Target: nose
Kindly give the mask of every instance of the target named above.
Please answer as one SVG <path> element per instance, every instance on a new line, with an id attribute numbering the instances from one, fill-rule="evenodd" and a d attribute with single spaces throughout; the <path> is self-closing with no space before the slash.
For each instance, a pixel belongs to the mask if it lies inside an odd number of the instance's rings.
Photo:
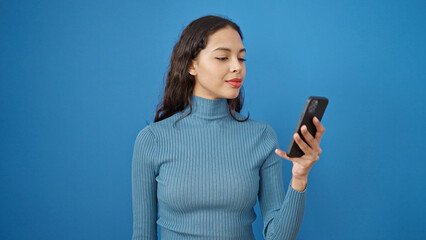
<path id="1" fill-rule="evenodd" d="M 244 64 L 243 62 L 239 62 L 241 61 L 237 58 L 235 58 L 232 62 L 231 60 L 231 64 L 230 68 L 231 72 L 240 72 L 242 68 L 242 64 Z"/>

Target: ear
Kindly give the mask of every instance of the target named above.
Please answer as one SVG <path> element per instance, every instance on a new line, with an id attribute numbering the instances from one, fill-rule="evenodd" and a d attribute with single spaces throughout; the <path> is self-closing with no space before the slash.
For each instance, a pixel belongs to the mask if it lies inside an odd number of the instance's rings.
<path id="1" fill-rule="evenodd" d="M 196 63 L 193 59 L 191 63 L 191 64 L 188 70 L 189 74 L 193 75 L 191 76 L 196 76 L 197 74 L 195 67 L 196 65 Z"/>

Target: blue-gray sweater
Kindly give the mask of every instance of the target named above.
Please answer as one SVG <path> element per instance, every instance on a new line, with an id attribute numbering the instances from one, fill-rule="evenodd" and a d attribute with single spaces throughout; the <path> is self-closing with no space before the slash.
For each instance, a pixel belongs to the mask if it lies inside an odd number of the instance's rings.
<path id="1" fill-rule="evenodd" d="M 146 239 L 157 239 L 157 223 L 161 228 L 161 238 L 177 240 L 182 239 L 254 239 L 252 224 L 256 217 L 254 207 L 258 198 L 264 225 L 263 232 L 265 239 L 296 239 L 304 215 L 306 191 L 300 192 L 295 190 L 289 185 L 287 193 L 284 194 L 281 165 L 283 160 L 274 151 L 279 147 L 276 134 L 268 123 L 251 120 L 244 122 L 238 122 L 231 117 L 226 98 L 213 100 L 191 95 L 193 107 L 191 114 L 176 123 L 176 129 L 172 124 L 183 114 L 189 113 L 189 106 L 184 110 L 162 121 L 151 123 L 139 132 L 135 141 L 132 164 L 133 221 L 133 240 Z M 235 113 L 238 119 L 244 119 L 243 115 Z"/>

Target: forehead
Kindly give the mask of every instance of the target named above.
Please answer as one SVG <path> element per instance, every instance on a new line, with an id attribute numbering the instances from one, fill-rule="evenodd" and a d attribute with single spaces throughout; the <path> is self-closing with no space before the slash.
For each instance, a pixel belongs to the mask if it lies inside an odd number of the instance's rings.
<path id="1" fill-rule="evenodd" d="M 208 42 L 206 48 L 212 50 L 219 47 L 223 47 L 238 51 L 243 48 L 244 48 L 241 38 L 237 31 L 231 27 L 228 26 L 219 30 L 212 34 L 208 37 Z"/>

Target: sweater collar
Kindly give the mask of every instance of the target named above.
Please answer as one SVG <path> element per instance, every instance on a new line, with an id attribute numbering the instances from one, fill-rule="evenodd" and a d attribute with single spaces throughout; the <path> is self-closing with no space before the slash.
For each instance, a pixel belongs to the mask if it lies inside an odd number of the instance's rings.
<path id="1" fill-rule="evenodd" d="M 230 115 L 229 110 L 228 103 L 226 98 L 214 99 L 216 100 L 201 97 L 191 94 L 192 111 L 191 115 L 193 114 L 198 117 L 204 119 L 213 120 L 225 117 Z M 185 114 L 191 110 L 189 104 L 184 111 Z"/>

